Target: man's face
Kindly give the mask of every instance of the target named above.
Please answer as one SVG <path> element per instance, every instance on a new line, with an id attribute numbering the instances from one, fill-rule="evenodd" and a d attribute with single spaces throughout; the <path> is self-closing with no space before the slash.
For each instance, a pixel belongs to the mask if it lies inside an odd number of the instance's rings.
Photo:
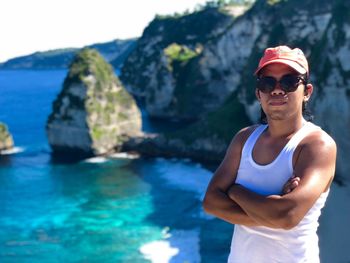
<path id="1" fill-rule="evenodd" d="M 295 91 L 291 92 L 287 92 L 282 89 L 278 81 L 274 89 L 270 92 L 263 92 L 257 89 L 256 90 L 256 95 L 261 104 L 262 108 L 266 115 L 268 120 L 286 120 L 294 118 L 298 118 L 302 116 L 302 105 L 303 101 L 307 101 L 311 95 L 312 91 L 312 85 L 308 84 L 305 89 L 305 84 L 301 81 L 300 81 Z M 271 77 L 279 81 L 283 76 L 290 75 L 294 75 L 299 76 L 300 74 L 290 67 L 283 64 L 273 63 L 263 68 L 260 73 L 260 77 Z"/>

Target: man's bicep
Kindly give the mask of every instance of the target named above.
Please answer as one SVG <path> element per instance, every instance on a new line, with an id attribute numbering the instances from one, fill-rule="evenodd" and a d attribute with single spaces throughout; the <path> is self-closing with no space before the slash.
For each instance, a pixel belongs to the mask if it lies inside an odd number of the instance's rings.
<path id="1" fill-rule="evenodd" d="M 223 160 L 215 172 L 209 185 L 208 190 L 219 189 L 222 191 L 226 191 L 235 181 L 240 162 L 242 146 L 246 136 L 247 129 L 243 129 L 238 133 L 236 135 L 232 140 L 226 152 L 225 156 Z"/>
<path id="2" fill-rule="evenodd" d="M 335 172 L 336 152 L 336 146 L 333 140 L 329 137 L 317 138 L 320 136 L 313 136 L 316 138 L 311 138 L 309 143 L 302 149 L 295 167 L 294 172 L 295 176 L 300 177 L 300 181 L 299 186 L 290 193 L 283 197 L 289 199 L 294 204 L 293 209 L 298 217 L 303 217 L 313 205 L 322 193 L 327 190 L 333 178 Z"/>
<path id="3" fill-rule="evenodd" d="M 237 161 L 239 165 L 239 162 L 240 156 L 236 154 L 235 146 L 231 142 L 230 146 L 227 151 L 225 157 L 215 172 L 209 185 L 208 189 L 218 188 L 223 191 L 227 191 L 225 190 L 234 182 L 238 168 Z"/>

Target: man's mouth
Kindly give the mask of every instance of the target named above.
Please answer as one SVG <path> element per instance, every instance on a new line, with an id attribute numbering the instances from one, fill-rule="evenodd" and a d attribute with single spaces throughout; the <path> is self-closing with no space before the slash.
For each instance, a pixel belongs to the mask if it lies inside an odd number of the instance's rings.
<path id="1" fill-rule="evenodd" d="M 270 100 L 269 103 L 269 105 L 274 106 L 278 106 L 286 104 L 288 102 L 285 100 L 279 100 L 273 99 L 275 100 Z"/>

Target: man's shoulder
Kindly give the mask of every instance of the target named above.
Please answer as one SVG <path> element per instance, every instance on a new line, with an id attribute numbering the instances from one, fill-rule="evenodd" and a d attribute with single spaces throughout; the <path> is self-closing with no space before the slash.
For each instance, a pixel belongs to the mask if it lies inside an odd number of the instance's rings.
<path id="1" fill-rule="evenodd" d="M 227 152 L 228 156 L 236 156 L 240 155 L 244 145 L 246 141 L 252 133 L 259 125 L 260 124 L 256 124 L 241 129 L 241 130 L 238 131 L 232 139 L 230 144 L 227 149 Z"/>
<path id="2" fill-rule="evenodd" d="M 253 124 L 255 125 L 248 126 L 241 129 L 241 130 L 236 133 L 236 137 L 245 138 L 245 137 L 249 137 L 255 129 L 259 126 L 261 125 L 259 124 Z"/>
<path id="3" fill-rule="evenodd" d="M 335 150 L 336 146 L 336 143 L 332 137 L 325 131 L 319 127 L 315 125 L 312 126 L 314 126 L 313 128 L 310 132 L 302 141 L 303 146 L 306 147 L 319 148 L 323 148 L 325 147 L 330 149 L 334 148 Z"/>
<path id="4" fill-rule="evenodd" d="M 253 124 L 255 125 L 248 126 L 238 131 L 232 140 L 233 141 L 240 144 L 241 145 L 243 145 L 248 138 L 260 124 Z"/>

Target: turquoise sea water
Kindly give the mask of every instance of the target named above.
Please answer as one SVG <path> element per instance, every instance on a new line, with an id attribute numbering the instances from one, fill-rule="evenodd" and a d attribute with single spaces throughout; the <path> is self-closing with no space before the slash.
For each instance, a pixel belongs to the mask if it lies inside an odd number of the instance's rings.
<path id="1" fill-rule="evenodd" d="M 51 110 L 51 104 L 61 87 L 66 71 L 0 71 L 0 120 L 6 123 L 14 137 L 16 148 L 16 152 L 0 158 L 0 262 L 179 262 L 225 262 L 229 251 L 229 245 L 232 232 L 232 226 L 205 215 L 201 208 L 201 199 L 212 173 L 198 164 L 187 160 L 175 159 L 168 160 L 160 158 L 150 159 L 125 157 L 95 158 L 72 164 L 61 164 L 52 161 L 44 130 L 46 120 Z M 155 131 L 162 127 L 162 123 L 152 123 L 144 116 L 144 130 Z M 166 124 L 167 129 L 176 128 L 176 124 Z"/>

